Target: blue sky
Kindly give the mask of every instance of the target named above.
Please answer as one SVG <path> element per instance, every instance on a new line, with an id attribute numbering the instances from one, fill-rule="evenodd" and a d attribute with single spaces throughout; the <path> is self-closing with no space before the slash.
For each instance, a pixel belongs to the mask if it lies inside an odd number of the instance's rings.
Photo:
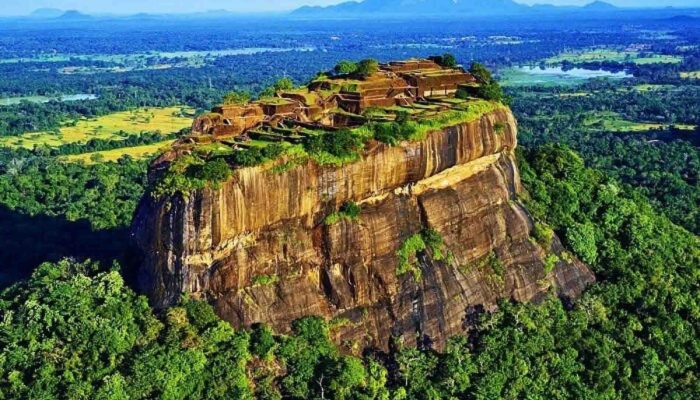
<path id="1" fill-rule="evenodd" d="M 65 9 L 76 9 L 89 13 L 116 13 L 123 14 L 139 12 L 189 12 L 204 11 L 214 9 L 224 9 L 243 12 L 276 11 L 282 11 L 292 9 L 302 5 L 327 5 L 342 2 L 342 0 L 199 0 L 195 1 L 191 0 L 0 0 L 0 14 L 9 15 L 18 15 L 27 14 L 35 9 L 45 7 Z M 700 7 L 700 0 L 607 0 L 619 6 L 649 7 L 670 6 L 693 6 Z M 528 4 L 541 3 L 546 3 L 562 5 L 579 4 L 585 4 L 593 0 L 519 0 L 519 2 Z"/>

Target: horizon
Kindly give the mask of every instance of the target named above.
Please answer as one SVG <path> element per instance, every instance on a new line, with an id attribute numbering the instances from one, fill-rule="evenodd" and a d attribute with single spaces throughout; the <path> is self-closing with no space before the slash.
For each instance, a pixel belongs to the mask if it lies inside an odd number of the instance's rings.
<path id="1" fill-rule="evenodd" d="M 99 15 L 103 14 L 120 15 L 128 15 L 141 13 L 158 14 L 182 14 L 199 13 L 217 10 L 224 10 L 235 13 L 285 13 L 303 6 L 329 6 L 345 2 L 347 0 L 278 0 L 273 2 L 264 0 L 251 0 L 244 2 L 236 0 L 202 0 L 196 4 L 181 0 L 166 0 L 154 1 L 146 3 L 139 0 L 124 0 L 117 5 L 108 0 L 28 0 L 19 4 L 5 5 L 0 12 L 0 16 L 26 16 L 39 9 L 58 9 L 64 11 L 77 11 L 88 14 Z M 606 2 L 622 8 L 663 8 L 667 7 L 686 8 L 700 7 L 700 0 L 602 0 Z M 595 2 L 595 0 L 514 0 L 518 3 L 532 5 L 580 6 Z"/>

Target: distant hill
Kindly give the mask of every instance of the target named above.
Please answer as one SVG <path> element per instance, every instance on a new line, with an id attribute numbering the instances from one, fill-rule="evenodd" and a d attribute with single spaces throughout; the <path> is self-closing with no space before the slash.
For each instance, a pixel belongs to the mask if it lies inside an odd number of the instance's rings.
<path id="1" fill-rule="evenodd" d="M 693 23 L 700 22 L 700 18 L 688 15 L 677 15 L 666 19 L 666 21 L 681 23 Z"/>
<path id="2" fill-rule="evenodd" d="M 378 0 L 366 0 L 362 2 L 350 1 L 333 6 L 323 7 L 314 7 L 308 6 L 297 9 L 293 14 L 299 16 L 309 15 L 339 16 L 386 15 L 442 15 L 459 14 L 482 15 L 511 14 L 526 11 L 529 7 L 517 3 L 511 0 Z"/>
<path id="3" fill-rule="evenodd" d="M 76 10 L 69 10 L 64 13 L 58 17 L 58 19 L 63 20 L 69 21 L 86 20 L 92 19 L 91 15 L 84 14 Z"/>
<path id="4" fill-rule="evenodd" d="M 602 1 L 595 1 L 581 8 L 585 11 L 613 11 L 618 9 L 618 7 L 617 7 L 612 4 Z"/>
<path id="5" fill-rule="evenodd" d="M 397 15 L 398 16 L 418 15 L 425 16 L 437 15 L 442 16 L 486 16 L 509 15 L 534 13 L 595 13 L 619 10 L 613 5 L 603 1 L 595 1 L 583 7 L 568 6 L 564 7 L 559 7 L 551 5 L 541 5 L 529 6 L 518 3 L 512 0 L 365 0 L 361 2 L 350 1 L 333 6 L 321 7 L 304 6 L 294 11 L 291 15 L 301 17 L 364 17 Z"/>
<path id="6" fill-rule="evenodd" d="M 57 18 L 61 16 L 65 13 L 63 10 L 54 8 L 40 8 L 33 11 L 30 15 L 30 17 L 35 18 L 45 18 L 43 19 Z"/>

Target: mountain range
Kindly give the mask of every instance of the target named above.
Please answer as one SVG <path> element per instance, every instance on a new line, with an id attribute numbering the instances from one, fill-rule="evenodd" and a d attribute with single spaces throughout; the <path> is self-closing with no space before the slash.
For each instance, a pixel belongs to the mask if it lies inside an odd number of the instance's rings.
<path id="1" fill-rule="evenodd" d="M 604 17 L 611 13 L 628 12 L 646 13 L 651 9 L 619 8 L 605 1 L 597 0 L 583 6 L 557 6 L 549 4 L 525 5 L 513 0 L 372 0 L 356 1 L 352 0 L 332 6 L 304 6 L 287 13 L 243 14 L 228 10 L 214 10 L 185 14 L 157 14 L 143 13 L 128 15 L 105 14 L 101 15 L 87 15 L 75 10 L 63 10 L 52 8 L 39 8 L 26 17 L 32 20 L 55 21 L 92 21 L 100 19 L 126 18 L 131 20 L 140 19 L 181 18 L 227 18 L 250 15 L 280 17 L 290 17 L 294 19 L 339 18 L 339 19 L 396 17 L 400 18 L 441 17 L 473 17 L 521 16 L 526 18 L 544 16 L 553 16 L 560 19 L 565 16 L 590 18 Z M 672 17 L 674 13 L 688 11 L 675 8 L 655 8 L 655 12 L 665 11 L 665 17 Z"/>
<path id="2" fill-rule="evenodd" d="M 581 7 L 571 6 L 538 5 L 530 6 L 518 3 L 512 0 L 365 0 L 361 2 L 350 1 L 331 6 L 322 7 L 318 6 L 306 6 L 295 10 L 292 14 L 299 17 L 344 17 L 373 16 L 407 15 L 434 16 L 451 16 L 458 15 L 463 16 L 508 15 L 530 13 L 551 13 L 564 12 L 597 13 L 614 11 L 619 9 L 612 4 L 602 1 L 597 1 Z"/>

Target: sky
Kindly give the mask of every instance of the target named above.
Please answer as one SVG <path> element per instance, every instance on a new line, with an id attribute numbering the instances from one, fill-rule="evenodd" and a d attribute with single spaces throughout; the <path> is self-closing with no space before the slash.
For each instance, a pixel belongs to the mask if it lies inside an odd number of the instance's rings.
<path id="1" fill-rule="evenodd" d="M 337 4 L 343 0 L 199 0 L 195 1 L 191 0 L 0 0 L 0 15 L 26 15 L 38 8 L 76 9 L 86 13 L 98 14 L 105 13 L 127 14 L 143 12 L 152 13 L 178 13 L 197 12 L 218 9 L 223 9 L 240 12 L 258 12 L 283 11 L 290 10 L 303 5 L 324 5 Z M 619 6 L 631 7 L 690 6 L 700 7 L 700 0 L 606 0 Z M 579 5 L 588 3 L 593 0 L 515 0 L 525 4 L 545 3 L 561 5 Z"/>

